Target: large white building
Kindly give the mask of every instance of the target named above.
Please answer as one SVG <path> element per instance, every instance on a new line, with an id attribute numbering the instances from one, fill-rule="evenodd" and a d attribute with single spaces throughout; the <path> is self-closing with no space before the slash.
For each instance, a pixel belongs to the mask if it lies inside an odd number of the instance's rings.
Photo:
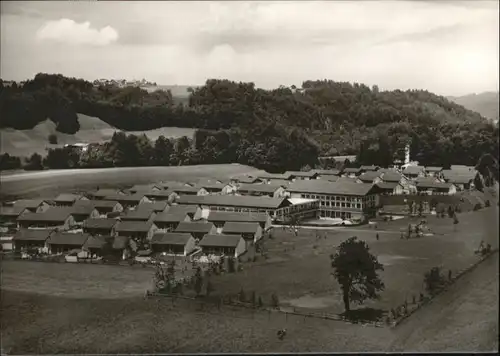
<path id="1" fill-rule="evenodd" d="M 375 185 L 341 181 L 333 182 L 317 180 L 295 182 L 286 189 L 291 193 L 291 198 L 315 199 L 319 201 L 319 217 L 350 219 L 363 219 L 366 215 L 370 215 L 369 211 L 376 207 L 378 203 L 378 197 L 377 193 L 379 189 Z"/>

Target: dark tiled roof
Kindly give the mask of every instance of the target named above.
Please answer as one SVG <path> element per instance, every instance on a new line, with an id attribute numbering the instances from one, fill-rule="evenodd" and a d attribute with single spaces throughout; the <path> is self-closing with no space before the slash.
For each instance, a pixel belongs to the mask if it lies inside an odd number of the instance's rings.
<path id="1" fill-rule="evenodd" d="M 16 208 L 28 208 L 33 209 L 37 208 L 44 203 L 46 203 L 46 201 L 42 199 L 23 199 L 15 201 L 13 206 Z"/>
<path id="2" fill-rule="evenodd" d="M 114 219 L 105 218 L 101 219 L 88 219 L 83 222 L 83 227 L 85 228 L 98 229 L 112 229 L 118 222 L 118 220 Z"/>
<path id="3" fill-rule="evenodd" d="M 185 217 L 186 219 L 186 214 L 181 212 L 182 213 L 173 213 L 166 212 L 159 214 L 154 218 L 154 222 L 161 222 L 166 223 L 179 222 L 184 221 Z"/>
<path id="4" fill-rule="evenodd" d="M 89 237 L 90 235 L 86 233 L 72 233 L 60 232 L 56 232 L 48 238 L 48 243 L 52 245 L 66 245 L 83 246 Z"/>
<path id="5" fill-rule="evenodd" d="M 214 247 L 236 247 L 240 241 L 242 237 L 238 235 L 211 234 L 204 236 L 202 240 L 199 242 L 199 246 Z"/>
<path id="6" fill-rule="evenodd" d="M 240 183 L 251 184 L 258 182 L 262 182 L 262 180 L 260 178 L 248 176 L 234 176 L 230 179 Z"/>
<path id="7" fill-rule="evenodd" d="M 182 186 L 178 187 L 169 188 L 170 191 L 171 190 L 176 193 L 181 194 L 196 194 L 203 188 L 199 187 Z"/>
<path id="8" fill-rule="evenodd" d="M 471 183 L 474 179 L 474 177 L 468 176 L 456 175 L 458 176 L 450 176 L 445 179 L 448 183 L 459 184 L 466 184 Z"/>
<path id="9" fill-rule="evenodd" d="M 162 245 L 186 245 L 187 242 L 192 238 L 191 234 L 187 233 L 160 233 L 154 235 L 151 241 L 151 244 Z"/>
<path id="10" fill-rule="evenodd" d="M 151 222 L 139 221 L 121 221 L 116 225 L 115 230 L 118 232 L 148 232 L 151 228 L 153 224 Z"/>
<path id="11" fill-rule="evenodd" d="M 360 168 L 352 167 L 347 167 L 342 170 L 342 173 L 358 173 L 360 172 Z"/>
<path id="12" fill-rule="evenodd" d="M 375 185 L 381 189 L 388 190 L 393 190 L 400 184 L 396 182 L 383 182 L 382 183 L 378 183 Z"/>
<path id="13" fill-rule="evenodd" d="M 280 179 L 289 180 L 291 179 L 291 175 L 287 173 L 280 174 L 276 174 L 264 172 L 264 173 L 258 175 L 257 177 L 261 179 Z"/>
<path id="14" fill-rule="evenodd" d="M 425 167 L 421 166 L 408 166 L 403 170 L 403 174 L 418 174 L 424 171 L 425 169 Z"/>
<path id="15" fill-rule="evenodd" d="M 175 232 L 194 233 L 209 233 L 213 227 L 213 223 L 203 222 L 180 222 L 176 229 L 175 228 Z"/>
<path id="16" fill-rule="evenodd" d="M 48 239 L 49 237 L 53 232 L 53 230 L 45 229 L 21 229 L 14 235 L 13 240 L 18 241 L 44 241 Z"/>
<path id="17" fill-rule="evenodd" d="M 0 207 L 0 216 L 11 217 L 17 217 L 27 208 L 21 207 Z"/>
<path id="18" fill-rule="evenodd" d="M 169 190 L 163 190 L 159 191 L 152 190 L 148 191 L 141 191 L 140 193 L 149 198 L 159 199 L 162 198 L 163 200 L 168 199 L 173 192 Z"/>
<path id="19" fill-rule="evenodd" d="M 319 170 L 312 170 L 317 173 L 319 174 L 317 175 L 325 175 L 325 176 L 329 175 L 336 176 L 340 174 L 340 170 L 336 169 L 322 170 L 317 169 Z"/>
<path id="20" fill-rule="evenodd" d="M 60 194 L 53 200 L 56 202 L 74 202 L 77 200 L 81 199 L 82 197 L 81 195 L 73 194 Z"/>
<path id="21" fill-rule="evenodd" d="M 367 184 L 343 181 L 331 182 L 320 180 L 313 180 L 311 181 L 304 181 L 294 182 L 287 190 L 291 192 L 304 193 L 310 193 L 338 195 L 364 196 L 369 194 L 372 190 L 373 186 L 372 184 Z"/>
<path id="22" fill-rule="evenodd" d="M 95 207 L 91 206 L 80 205 L 78 206 L 73 205 L 73 206 L 66 208 L 57 208 L 59 207 L 49 208 L 47 211 L 54 209 L 66 209 L 73 215 L 90 215 L 95 209 Z"/>
<path id="23" fill-rule="evenodd" d="M 104 197 L 119 194 L 123 194 L 121 190 L 115 189 L 100 189 L 96 191 L 89 194 L 92 196 L 97 197 Z"/>
<path id="24" fill-rule="evenodd" d="M 120 195 L 118 194 L 116 195 L 107 196 L 103 199 L 108 200 L 112 200 L 120 202 L 126 202 L 139 203 L 145 196 L 144 194 L 138 193 L 139 194 L 125 195 Z"/>
<path id="25" fill-rule="evenodd" d="M 402 176 L 400 173 L 396 172 L 386 172 L 382 174 L 381 179 L 385 182 L 400 182 L 402 178 Z"/>
<path id="26" fill-rule="evenodd" d="M 359 168 L 362 170 L 367 171 L 376 171 L 380 168 L 379 166 L 371 165 L 363 165 Z"/>
<path id="27" fill-rule="evenodd" d="M 66 208 L 51 208 L 41 213 L 30 213 L 24 214 L 18 217 L 17 221 L 42 221 L 59 222 L 63 222 L 71 215 L 71 211 Z"/>
<path id="28" fill-rule="evenodd" d="M 288 206 L 289 202 L 284 198 L 257 197 L 251 196 L 240 196 L 218 195 L 209 195 L 205 196 L 181 196 L 178 202 L 180 204 L 224 206 L 243 207 L 251 208 L 274 209 L 284 206 Z"/>
<path id="29" fill-rule="evenodd" d="M 167 207 L 168 203 L 164 201 L 159 201 L 155 202 L 148 203 L 142 203 L 137 206 L 136 210 L 147 210 L 151 211 L 160 212 L 164 211 Z"/>
<path id="30" fill-rule="evenodd" d="M 270 186 L 278 186 L 287 187 L 291 182 L 290 180 L 280 179 L 273 179 L 268 182 L 270 183 L 264 183 Z"/>
<path id="31" fill-rule="evenodd" d="M 425 171 L 430 172 L 439 172 L 443 170 L 443 167 L 430 166 L 426 166 L 425 169 Z"/>
<path id="32" fill-rule="evenodd" d="M 304 172 L 302 171 L 288 171 L 284 174 L 287 175 L 289 175 L 291 177 L 307 177 L 311 178 L 316 176 L 319 174 L 313 171 Z"/>
<path id="33" fill-rule="evenodd" d="M 449 183 L 433 182 L 420 182 L 422 183 L 417 183 L 417 188 L 425 188 L 444 189 L 448 189 L 453 185 Z"/>
<path id="34" fill-rule="evenodd" d="M 131 211 L 127 211 L 125 214 L 120 217 L 122 221 L 133 220 L 142 220 L 144 221 L 149 220 L 154 213 L 152 210 L 142 209 L 144 210 L 138 209 Z"/>
<path id="35" fill-rule="evenodd" d="M 141 184 L 139 185 L 135 185 L 128 190 L 131 192 L 148 192 L 155 189 L 155 188 L 162 191 L 163 187 L 156 184 Z"/>
<path id="36" fill-rule="evenodd" d="M 173 188 L 185 186 L 187 184 L 191 185 L 190 183 L 177 181 L 166 181 L 156 184 L 160 187 L 164 189 L 171 189 Z"/>
<path id="37" fill-rule="evenodd" d="M 276 192 L 280 187 L 280 185 L 270 184 L 241 184 L 239 188 L 238 189 L 239 192 L 252 192 L 267 193 L 271 194 Z"/>
<path id="38" fill-rule="evenodd" d="M 418 177 L 415 181 L 415 183 L 435 183 L 440 182 L 438 181 L 440 180 L 435 177 Z"/>
<path id="39" fill-rule="evenodd" d="M 469 177 L 472 179 L 474 179 L 477 174 L 477 172 L 475 171 L 465 171 L 467 170 L 460 171 L 448 170 L 444 170 L 443 169 L 442 174 L 445 179 L 447 179 L 455 177 Z"/>
<path id="40" fill-rule="evenodd" d="M 259 213 L 237 212 L 229 212 L 211 211 L 207 219 L 208 221 L 219 222 L 254 222 L 265 223 L 268 219 L 268 215 L 265 213 Z"/>
<path id="41" fill-rule="evenodd" d="M 451 167 L 450 167 L 452 171 L 475 171 L 475 167 L 474 166 L 458 165 L 451 165 Z"/>
<path id="42" fill-rule="evenodd" d="M 319 178 L 319 180 L 334 182 L 335 182 L 341 179 L 342 177 L 331 175 L 320 175 Z"/>
<path id="43" fill-rule="evenodd" d="M 252 233 L 255 234 L 260 226 L 259 223 L 241 222 L 227 222 L 224 226 L 222 232 L 225 234 L 248 234 Z"/>
<path id="44" fill-rule="evenodd" d="M 112 209 L 118 204 L 120 204 L 116 201 L 108 200 L 79 200 L 75 202 L 74 206 L 90 206 L 98 209 L 109 208 L 107 209 Z"/>
<path id="45" fill-rule="evenodd" d="M 377 171 L 367 171 L 359 176 L 359 179 L 363 181 L 366 181 L 373 182 L 373 180 L 379 177 L 380 177 L 381 174 Z"/>
<path id="46" fill-rule="evenodd" d="M 113 242 L 113 237 L 111 236 L 89 236 L 89 237 L 86 242 L 85 241 L 84 247 L 88 248 L 97 249 L 102 249 L 105 244 L 106 244 L 108 239 Z"/>
<path id="47" fill-rule="evenodd" d="M 194 214 L 198 211 L 198 207 L 197 206 L 189 205 L 173 205 L 168 208 L 167 213 L 172 214 L 183 214 L 185 215 L 190 214 Z"/>
<path id="48" fill-rule="evenodd" d="M 195 187 L 204 188 L 208 190 L 221 190 L 228 184 L 226 183 L 220 183 L 220 181 L 215 179 L 211 180 L 212 179 L 201 179 L 195 183 Z"/>

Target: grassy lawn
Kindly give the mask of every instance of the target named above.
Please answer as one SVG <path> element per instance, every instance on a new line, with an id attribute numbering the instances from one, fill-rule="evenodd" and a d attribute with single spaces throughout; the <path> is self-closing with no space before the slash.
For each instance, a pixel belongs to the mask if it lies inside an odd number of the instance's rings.
<path id="1" fill-rule="evenodd" d="M 226 308 L 220 311 L 212 310 L 198 311 L 192 303 L 182 304 L 178 300 L 174 306 L 167 300 L 132 298 L 110 300 L 85 298 L 80 299 L 28 294 L 18 292 L 2 291 L 2 329 L 3 347 L 9 354 L 52 353 L 136 353 L 169 352 L 173 353 L 196 352 L 255 352 L 342 351 L 382 350 L 387 346 L 379 340 L 390 338 L 390 330 L 382 328 L 364 328 L 360 326 L 315 319 L 291 318 L 285 319 L 283 314 L 269 316 L 265 313 L 253 313 L 247 310 Z M 276 336 L 276 331 L 283 327 L 287 327 L 287 337 L 281 342 Z M 359 332 L 363 332 L 363 337 L 359 338 Z"/>
<path id="2" fill-rule="evenodd" d="M 446 276 L 450 269 L 453 274 L 475 262 L 478 258 L 474 253 L 482 239 L 494 247 L 498 247 L 498 211 L 497 206 L 480 211 L 459 214 L 459 224 L 454 226 L 451 219 L 428 217 L 428 226 L 435 235 L 401 240 L 399 231 L 406 231 L 409 222 L 415 223 L 421 219 L 409 218 L 380 224 L 377 231 L 368 227 L 342 228 L 327 230 L 302 229 L 297 236 L 287 230 L 275 228 L 273 239 L 265 240 L 269 255 L 268 261 L 259 255 L 257 262 L 244 263 L 244 271 L 234 274 L 227 274 L 215 277 L 214 284 L 216 291 L 212 294 L 237 294 L 242 288 L 247 295 L 253 291 L 268 304 L 273 293 L 278 295 L 282 303 L 304 310 L 338 313 L 344 311 L 339 286 L 330 274 L 329 257 L 340 243 L 351 236 L 356 236 L 369 244 L 372 253 L 376 255 L 385 268 L 381 275 L 386 287 L 379 300 L 367 302 L 366 306 L 384 310 L 388 310 L 404 303 L 405 298 L 409 303 L 414 295 L 418 300 L 419 292 L 425 292 L 423 283 L 424 273 L 436 266 L 440 266 Z M 380 238 L 378 242 L 375 237 L 378 231 Z M 316 232 L 322 237 L 316 240 Z"/>
<path id="3" fill-rule="evenodd" d="M 16 156 L 27 157 L 34 153 L 45 155 L 47 150 L 51 148 L 61 147 L 65 144 L 86 143 L 103 143 L 110 140 L 115 132 L 122 131 L 113 127 L 96 117 L 92 117 L 78 113 L 78 118 L 80 125 L 79 131 L 74 134 L 66 134 L 56 131 L 56 126 L 52 121 L 48 120 L 41 122 L 31 129 L 25 130 L 16 130 L 11 128 L 7 128 L 0 130 L 1 139 L 0 144 L 1 152 Z M 154 141 L 161 135 L 170 138 L 176 138 L 184 136 L 192 137 L 195 131 L 193 128 L 164 127 L 158 129 L 142 131 L 129 131 L 125 133 L 129 134 L 140 135 L 145 134 L 149 139 Z M 58 144 L 54 145 L 48 143 L 48 135 L 55 134 L 58 139 Z"/>
<path id="4" fill-rule="evenodd" d="M 143 184 L 172 180 L 196 180 L 213 177 L 226 179 L 233 175 L 259 172 L 255 169 L 244 165 L 223 164 L 219 165 L 205 165 L 170 167 L 139 167 L 92 169 L 58 170 L 24 173 L 2 177 L 2 186 L 0 197 L 4 199 L 21 196 L 32 197 L 43 197 L 47 198 L 54 197 L 59 193 L 83 190 L 94 190 L 98 187 L 103 188 L 129 187 L 136 184 Z"/>
<path id="5" fill-rule="evenodd" d="M 77 298 L 83 295 L 93 298 L 113 298 L 143 295 L 145 290 L 153 286 L 153 270 L 149 268 L 83 264 L 18 261 L 2 261 L 2 288 L 22 292 L 34 292 L 45 295 L 62 295 L 69 297 Z"/>
<path id="6" fill-rule="evenodd" d="M 261 312 L 238 308 L 207 306 L 202 310 L 197 302 L 177 300 L 174 304 L 168 299 L 142 299 L 144 290 L 150 287 L 153 269 L 145 268 L 42 263 L 19 261 L 2 261 L 2 338 L 4 350 L 10 353 L 75 353 L 216 352 L 383 351 L 399 343 L 407 350 L 417 347 L 422 341 L 411 330 L 419 327 L 425 333 L 418 313 L 426 313 L 426 307 L 410 318 L 401 332 L 385 328 L 364 327 L 347 323 Z M 254 289 L 268 304 L 271 293 L 277 293 L 282 303 L 295 304 L 297 309 L 335 313 L 342 311 L 338 287 L 330 275 L 329 256 L 344 238 L 355 235 L 369 243 L 372 251 L 386 265 L 382 277 L 386 285 L 380 301 L 367 304 L 375 308 L 387 309 L 402 303 L 405 297 L 421 292 L 424 272 L 437 264 L 455 270 L 475 260 L 473 253 L 481 238 L 498 248 L 497 207 L 459 215 L 459 228 L 455 232 L 450 219 L 428 219 L 431 228 L 442 233 L 413 240 L 400 240 L 398 233 L 380 233 L 380 240 L 376 241 L 374 231 L 369 229 L 352 231 L 340 228 L 333 231 L 319 231 L 324 238 L 317 241 L 314 230 L 302 229 L 297 236 L 277 228 L 273 239 L 266 242 L 270 257 L 267 261 L 261 257 L 255 262 L 244 262 L 244 271 L 220 276 L 213 280 L 216 294 L 237 293 L 242 286 L 248 294 Z M 439 319 L 431 323 L 451 328 L 454 319 L 464 308 L 459 300 L 468 292 L 460 291 L 449 297 L 440 297 L 430 306 L 442 310 Z M 462 336 L 485 348 L 492 344 L 490 335 L 484 331 L 470 306 L 470 295 L 464 317 L 460 316 L 460 323 L 474 323 L 466 331 L 472 335 L 481 328 L 481 336 Z M 283 342 L 276 338 L 276 330 L 287 327 L 288 334 Z M 443 350 L 466 350 L 465 343 L 460 349 L 447 344 L 438 346 Z M 428 341 L 425 351 L 432 351 L 440 340 Z M 475 279 L 489 278 L 479 268 Z M 388 222 L 387 230 L 401 228 Z M 491 301 L 474 299 L 483 304 Z M 439 306 L 439 298 L 446 304 Z M 413 318 L 420 324 L 412 325 Z"/>

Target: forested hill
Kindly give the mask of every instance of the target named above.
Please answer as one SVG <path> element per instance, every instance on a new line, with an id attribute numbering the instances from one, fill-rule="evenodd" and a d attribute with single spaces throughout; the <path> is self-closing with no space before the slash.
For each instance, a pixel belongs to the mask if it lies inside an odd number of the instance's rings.
<path id="1" fill-rule="evenodd" d="M 22 129 L 31 128 L 48 117 L 56 123 L 60 132 L 73 133 L 79 129 L 76 112 L 97 117 L 113 126 L 125 130 L 145 130 L 169 126 L 205 129 L 196 135 L 196 149 L 208 145 L 209 151 L 226 160 L 238 160 L 248 147 L 253 147 L 252 160 L 260 161 L 264 151 L 268 162 L 280 161 L 275 168 L 283 167 L 291 152 L 298 152 L 297 165 L 312 160 L 306 155 L 358 154 L 361 161 L 385 165 L 392 162 L 395 156 L 401 156 L 403 145 L 411 139 L 413 158 L 425 164 L 461 163 L 474 165 L 483 152 L 488 152 L 498 157 L 498 129 L 479 114 L 471 111 L 443 97 L 424 91 L 380 91 L 362 84 L 328 81 L 305 81 L 299 89 L 293 86 L 267 90 L 256 88 L 253 83 L 240 83 L 224 80 L 208 80 L 204 86 L 191 89 L 186 103 L 176 103 L 170 91 L 158 90 L 151 92 L 135 87 L 121 88 L 105 86 L 96 87 L 90 82 L 58 75 L 38 74 L 34 79 L 26 82 L 22 87 L 1 85 L 1 126 Z M 205 130 L 219 130 L 218 134 Z"/>
<path id="2" fill-rule="evenodd" d="M 457 97 L 449 97 L 450 100 L 471 110 L 475 111 L 479 113 L 485 117 L 494 120 L 499 120 L 499 92 L 484 92 L 479 94 L 471 94 L 463 96 Z"/>

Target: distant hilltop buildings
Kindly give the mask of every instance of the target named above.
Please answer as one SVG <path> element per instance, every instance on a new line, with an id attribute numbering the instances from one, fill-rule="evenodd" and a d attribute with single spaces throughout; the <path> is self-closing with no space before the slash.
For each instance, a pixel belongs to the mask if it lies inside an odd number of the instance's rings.
<path id="1" fill-rule="evenodd" d="M 157 86 L 157 82 L 150 82 L 144 79 L 128 81 L 124 79 L 117 79 L 119 80 L 111 79 L 97 79 L 93 81 L 94 86 L 105 85 L 109 85 L 121 87 L 134 86 L 140 87 L 149 86 Z"/>

